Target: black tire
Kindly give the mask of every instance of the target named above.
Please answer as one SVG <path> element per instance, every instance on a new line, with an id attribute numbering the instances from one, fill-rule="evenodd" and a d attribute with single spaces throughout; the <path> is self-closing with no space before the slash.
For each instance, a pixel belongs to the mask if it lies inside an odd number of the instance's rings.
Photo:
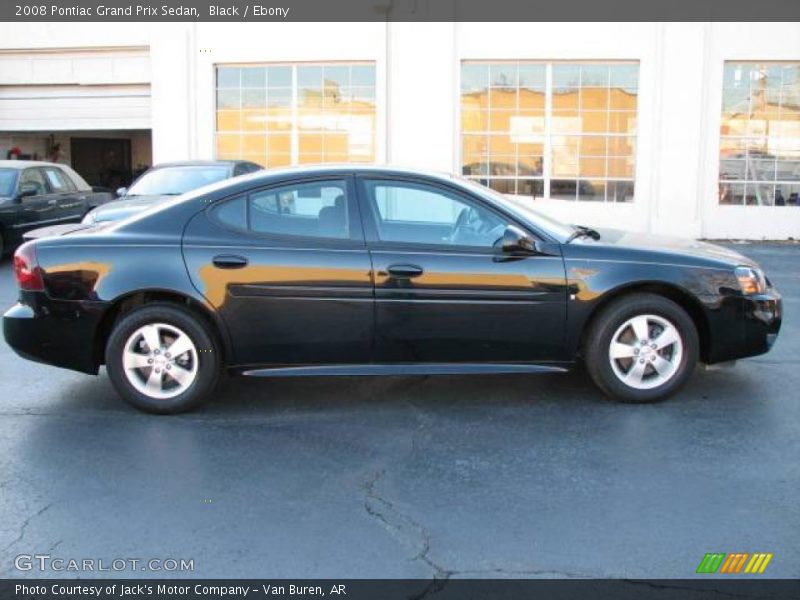
<path id="1" fill-rule="evenodd" d="M 5 255 L 5 244 L 2 230 L 0 230 L 0 259 L 2 259 Z"/>
<path id="2" fill-rule="evenodd" d="M 584 358 L 587 370 L 597 386 L 610 398 L 626 403 L 648 403 L 664 400 L 682 387 L 693 373 L 699 357 L 699 337 L 693 321 L 683 308 L 667 298 L 653 294 L 640 293 L 624 296 L 605 307 L 593 320 L 587 333 L 584 349 Z M 682 356 L 677 361 L 677 366 L 665 382 L 649 389 L 640 389 L 627 384 L 616 373 L 609 356 L 609 350 L 615 334 L 628 320 L 641 315 L 654 315 L 666 320 L 677 329 L 682 345 Z M 646 365 L 647 377 L 657 376 L 656 370 Z M 620 372 L 624 367 L 624 362 L 617 362 Z M 672 353 L 674 346 L 664 351 Z M 644 351 L 637 349 L 637 354 Z M 631 358 L 635 362 L 639 358 Z"/>
<path id="3" fill-rule="evenodd" d="M 167 303 L 153 303 L 126 314 L 115 324 L 107 342 L 105 355 L 107 372 L 116 390 L 122 398 L 135 407 L 146 412 L 161 414 L 174 414 L 194 409 L 209 397 L 218 383 L 221 369 L 221 357 L 214 337 L 204 321 L 179 305 Z M 129 380 L 123 365 L 123 356 L 126 342 L 138 329 L 146 325 L 156 323 L 165 324 L 179 329 L 189 337 L 196 349 L 197 373 L 194 379 L 182 393 L 170 398 L 155 398 L 139 391 Z"/>

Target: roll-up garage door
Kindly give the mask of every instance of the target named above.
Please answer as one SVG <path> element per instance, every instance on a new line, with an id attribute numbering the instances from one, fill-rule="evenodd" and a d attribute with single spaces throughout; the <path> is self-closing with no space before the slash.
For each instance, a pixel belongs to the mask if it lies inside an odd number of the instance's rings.
<path id="1" fill-rule="evenodd" d="M 104 49 L 97 50 L 45 51 L 23 54 L 12 52 L 0 52 L 0 131 L 48 131 L 71 130 L 145 129 L 151 128 L 149 53 L 147 49 Z"/>

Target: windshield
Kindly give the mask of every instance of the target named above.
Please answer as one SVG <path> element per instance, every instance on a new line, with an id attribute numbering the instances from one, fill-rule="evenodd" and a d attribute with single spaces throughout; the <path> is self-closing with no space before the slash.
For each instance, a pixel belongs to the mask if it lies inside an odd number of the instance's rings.
<path id="1" fill-rule="evenodd" d="M 17 174 L 17 169 L 0 169 L 0 197 L 11 197 L 13 194 L 16 182 Z"/>
<path id="2" fill-rule="evenodd" d="M 482 195 L 487 196 L 499 203 L 504 205 L 510 208 L 547 233 L 562 243 L 574 232 L 575 228 L 549 217 L 530 207 L 530 201 L 504 195 L 473 180 L 463 178 L 459 178 L 460 181 L 468 183 L 471 187 L 476 188 Z"/>
<path id="3" fill-rule="evenodd" d="M 182 166 L 180 167 L 167 167 L 151 170 L 138 179 L 128 191 L 127 196 L 150 195 L 178 195 L 227 178 L 229 169 L 223 166 Z"/>

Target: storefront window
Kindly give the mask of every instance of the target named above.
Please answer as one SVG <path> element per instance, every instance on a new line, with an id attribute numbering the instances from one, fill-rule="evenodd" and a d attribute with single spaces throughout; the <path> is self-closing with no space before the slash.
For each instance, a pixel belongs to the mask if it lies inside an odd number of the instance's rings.
<path id="1" fill-rule="evenodd" d="M 752 63 L 726 62 L 724 69 L 722 112 L 720 137 L 719 203 L 725 205 L 782 206 L 800 206 L 800 74 L 800 63 Z"/>
<path id="2" fill-rule="evenodd" d="M 368 63 L 332 63 L 327 64 L 270 65 L 264 66 L 221 66 L 217 68 L 216 107 L 216 152 L 219 159 L 244 159 L 256 162 L 268 168 L 296 164 L 340 162 L 375 162 L 375 66 Z"/>
<path id="3" fill-rule="evenodd" d="M 461 162 L 463 174 L 503 193 L 525 196 L 590 201 L 628 202 L 633 201 L 637 102 L 638 96 L 638 63 L 589 64 L 518 62 L 463 62 L 461 73 Z"/>

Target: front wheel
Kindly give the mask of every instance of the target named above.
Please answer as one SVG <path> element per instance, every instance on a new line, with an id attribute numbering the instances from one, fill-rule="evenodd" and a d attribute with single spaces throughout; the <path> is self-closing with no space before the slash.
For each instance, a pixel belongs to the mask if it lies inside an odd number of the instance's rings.
<path id="1" fill-rule="evenodd" d="M 601 312 L 593 322 L 587 336 L 585 355 L 587 370 L 594 381 L 606 395 L 624 402 L 640 403 L 653 402 L 664 399 L 684 385 L 695 369 L 699 352 L 699 338 L 692 319 L 679 305 L 666 298 L 651 294 L 637 294 L 624 297 L 614 302 Z"/>
<path id="2" fill-rule="evenodd" d="M 114 326 L 106 347 L 106 366 L 108 374 L 116 390 L 127 402 L 144 411 L 163 414 L 180 413 L 194 408 L 207 398 L 216 386 L 220 370 L 220 358 L 213 337 L 202 320 L 176 305 L 157 303 L 137 309 L 126 315 Z"/>

